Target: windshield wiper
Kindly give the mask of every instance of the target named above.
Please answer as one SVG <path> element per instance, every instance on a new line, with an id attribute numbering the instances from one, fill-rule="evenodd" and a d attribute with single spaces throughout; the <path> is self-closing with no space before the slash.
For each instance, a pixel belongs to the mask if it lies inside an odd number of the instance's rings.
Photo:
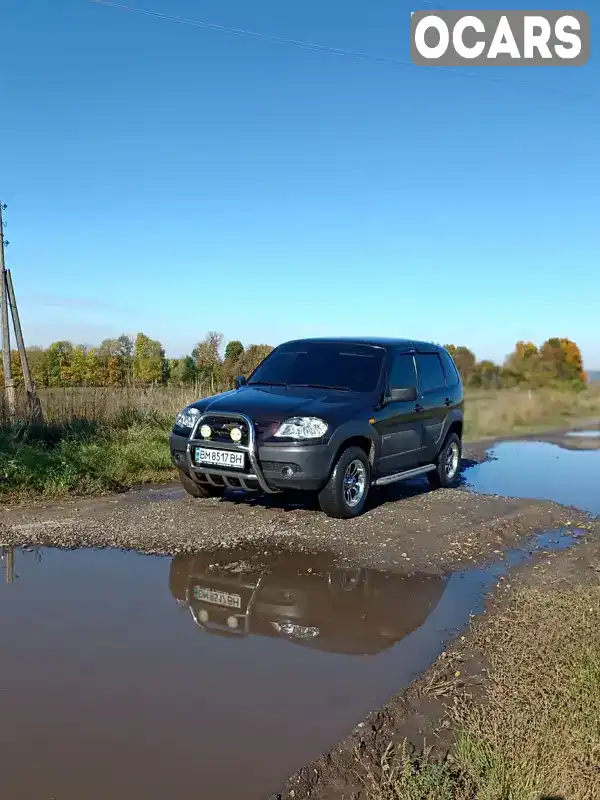
<path id="1" fill-rule="evenodd" d="M 314 388 L 318 388 L 343 391 L 348 392 L 351 390 L 347 387 L 341 386 L 320 384 L 314 383 L 299 383 L 295 384 L 288 384 L 289 387 Z"/>

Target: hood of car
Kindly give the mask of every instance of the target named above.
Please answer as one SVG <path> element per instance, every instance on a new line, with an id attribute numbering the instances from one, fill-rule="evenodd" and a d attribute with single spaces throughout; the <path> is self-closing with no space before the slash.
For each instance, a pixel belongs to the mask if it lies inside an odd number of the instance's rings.
<path id="1" fill-rule="evenodd" d="M 217 395 L 194 404 L 202 413 L 216 412 L 229 413 L 244 413 L 256 422 L 280 422 L 292 416 L 315 416 L 330 419 L 364 404 L 364 400 L 358 398 L 357 394 L 303 387 L 255 386 L 248 385 L 235 390 Z"/>

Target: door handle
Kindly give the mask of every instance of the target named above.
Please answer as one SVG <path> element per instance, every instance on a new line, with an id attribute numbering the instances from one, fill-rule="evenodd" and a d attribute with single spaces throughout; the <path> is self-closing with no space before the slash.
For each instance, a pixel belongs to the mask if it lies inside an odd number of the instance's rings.
<path id="1" fill-rule="evenodd" d="M 444 401 L 444 403 L 446 406 L 450 406 L 452 403 L 451 399 L 450 398 L 446 398 Z"/>

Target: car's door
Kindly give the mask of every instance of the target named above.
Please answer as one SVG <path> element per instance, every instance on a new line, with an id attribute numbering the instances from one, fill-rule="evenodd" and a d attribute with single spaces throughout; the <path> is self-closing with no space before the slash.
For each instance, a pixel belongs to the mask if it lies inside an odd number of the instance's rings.
<path id="1" fill-rule="evenodd" d="M 446 386 L 446 379 L 441 360 L 437 352 L 415 353 L 415 360 L 417 368 L 419 397 L 418 401 L 421 411 L 424 439 L 423 443 L 424 453 L 428 460 L 433 460 L 437 455 L 441 446 L 445 419 L 449 410 L 447 401 L 448 393 Z"/>
<path id="2" fill-rule="evenodd" d="M 413 353 L 398 351 L 393 351 L 388 371 L 388 376 L 386 393 L 387 401 L 377 414 L 375 426 L 381 436 L 381 446 L 379 468 L 380 474 L 393 474 L 418 465 L 422 463 L 423 437 L 422 417 L 415 407 L 415 400 L 390 400 L 391 390 L 417 388 L 417 377 Z"/>

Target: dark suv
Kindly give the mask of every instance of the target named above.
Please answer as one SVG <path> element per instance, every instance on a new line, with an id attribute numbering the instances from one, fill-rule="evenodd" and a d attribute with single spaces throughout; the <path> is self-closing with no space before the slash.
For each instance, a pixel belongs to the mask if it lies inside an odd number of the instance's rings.
<path id="1" fill-rule="evenodd" d="M 182 485 L 192 496 L 204 498 L 221 494 L 228 487 L 273 493 L 291 490 L 317 491 L 321 509 L 331 517 L 350 518 L 362 513 L 369 489 L 426 473 L 433 487 L 452 486 L 457 479 L 461 458 L 464 402 L 463 385 L 451 356 L 445 348 L 425 342 L 395 339 L 318 339 L 295 340 L 276 347 L 248 378 L 238 376 L 235 389 L 197 401 L 179 413 L 170 437 L 171 456 L 180 473 Z"/>

